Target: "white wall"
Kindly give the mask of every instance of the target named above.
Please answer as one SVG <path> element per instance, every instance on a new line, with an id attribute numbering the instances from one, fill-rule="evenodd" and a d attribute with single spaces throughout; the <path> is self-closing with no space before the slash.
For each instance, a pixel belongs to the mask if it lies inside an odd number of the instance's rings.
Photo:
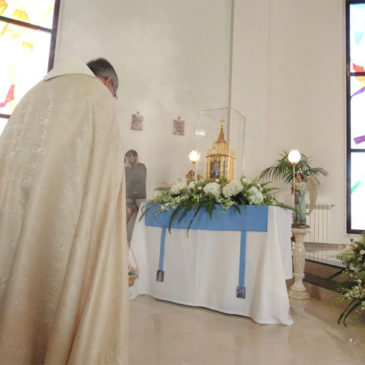
<path id="1" fill-rule="evenodd" d="M 57 48 L 57 58 L 73 55 L 82 56 L 85 60 L 102 55 L 111 61 L 120 75 L 120 86 L 118 104 L 118 115 L 125 130 L 125 149 L 136 148 L 149 170 L 149 191 L 163 182 L 170 182 L 183 175 L 189 167 L 187 156 L 193 145 L 193 131 L 199 110 L 226 106 L 229 99 L 231 0 L 75 0 L 62 2 L 61 16 Z M 344 0 L 236 0 L 234 27 L 232 105 L 247 117 L 245 174 L 252 179 L 277 159 L 281 151 L 296 148 L 313 157 L 313 164 L 328 169 L 330 176 L 322 179 L 319 201 L 334 203 L 330 242 L 346 242 L 345 227 L 345 82 Z M 145 117 L 144 132 L 130 131 L 130 115 L 139 110 Z M 186 137 L 172 136 L 172 120 L 179 116 L 186 121 Z"/>
<path id="2" fill-rule="evenodd" d="M 251 177 L 258 175 L 264 168 L 274 163 L 282 151 L 296 148 L 313 158 L 313 165 L 325 168 L 329 173 L 329 177 L 321 179 L 322 183 L 319 189 L 319 201 L 332 203 L 336 205 L 332 212 L 332 225 L 330 229 L 330 242 L 347 242 L 345 222 L 346 151 L 345 146 L 345 23 L 344 19 L 345 15 L 344 2 L 339 0 L 237 0 L 235 12 L 235 32 L 233 78 L 233 104 L 247 116 L 248 124 L 246 159 L 247 163 L 246 172 Z"/>
<path id="3" fill-rule="evenodd" d="M 139 152 L 141 162 L 145 163 L 148 169 L 148 188 L 150 195 L 154 188 L 166 182 L 170 183 L 184 176 L 191 166 L 187 156 L 196 144 L 193 135 L 197 121 L 199 110 L 226 106 L 228 102 L 229 78 L 230 0 L 107 0 L 101 1 L 79 0 L 75 1 L 63 1 L 57 48 L 57 59 L 73 55 L 81 55 L 85 61 L 98 56 L 106 57 L 115 67 L 120 77 L 120 87 L 118 91 L 118 116 L 124 128 L 124 144 L 126 150 L 133 148 Z M 144 115 L 144 132 L 130 130 L 131 114 L 138 111 Z M 185 122 L 185 137 L 172 135 L 172 123 L 179 115 Z"/>

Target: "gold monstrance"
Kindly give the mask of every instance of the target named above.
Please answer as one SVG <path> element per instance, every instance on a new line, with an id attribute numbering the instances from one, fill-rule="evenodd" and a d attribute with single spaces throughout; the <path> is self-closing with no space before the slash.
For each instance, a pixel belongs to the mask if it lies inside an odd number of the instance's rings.
<path id="1" fill-rule="evenodd" d="M 220 132 L 218 138 L 214 144 L 212 148 L 207 151 L 206 160 L 207 158 L 206 171 L 206 179 L 212 181 L 219 178 L 224 177 L 229 181 L 234 179 L 235 161 L 235 153 L 229 149 L 229 143 L 225 140 L 224 133 L 224 119 L 221 120 Z"/>

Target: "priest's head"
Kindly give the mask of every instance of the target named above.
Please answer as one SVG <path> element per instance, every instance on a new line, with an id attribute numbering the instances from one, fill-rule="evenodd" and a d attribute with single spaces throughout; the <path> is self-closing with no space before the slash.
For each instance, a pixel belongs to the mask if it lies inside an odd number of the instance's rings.
<path id="1" fill-rule="evenodd" d="M 116 99 L 116 94 L 118 87 L 118 77 L 113 67 L 106 59 L 102 58 L 98 58 L 87 63 L 88 66 L 95 76 L 99 78 L 102 82 Z"/>

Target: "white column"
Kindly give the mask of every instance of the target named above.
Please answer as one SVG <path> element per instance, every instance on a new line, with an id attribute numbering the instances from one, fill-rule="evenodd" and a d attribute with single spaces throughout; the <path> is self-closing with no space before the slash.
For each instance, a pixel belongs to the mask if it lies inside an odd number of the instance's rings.
<path id="1" fill-rule="evenodd" d="M 295 299 L 309 299 L 310 297 L 308 292 L 303 283 L 305 262 L 305 253 L 304 238 L 306 234 L 311 231 L 307 228 L 292 228 L 292 231 L 295 237 L 295 246 L 293 256 L 294 272 L 294 276 L 295 282 L 291 287 L 289 291 L 289 297 Z"/>

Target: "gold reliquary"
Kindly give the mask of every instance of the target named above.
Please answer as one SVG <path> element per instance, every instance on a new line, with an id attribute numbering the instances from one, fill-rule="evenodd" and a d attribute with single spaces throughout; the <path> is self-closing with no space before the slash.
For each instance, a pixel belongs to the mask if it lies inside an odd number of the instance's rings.
<path id="1" fill-rule="evenodd" d="M 219 179 L 223 177 L 230 181 L 234 179 L 235 164 L 236 160 L 235 153 L 229 149 L 229 143 L 225 140 L 224 131 L 224 121 L 222 118 L 219 135 L 216 141 L 213 145 L 211 149 L 208 149 L 206 157 L 206 179 L 213 181 Z"/>

